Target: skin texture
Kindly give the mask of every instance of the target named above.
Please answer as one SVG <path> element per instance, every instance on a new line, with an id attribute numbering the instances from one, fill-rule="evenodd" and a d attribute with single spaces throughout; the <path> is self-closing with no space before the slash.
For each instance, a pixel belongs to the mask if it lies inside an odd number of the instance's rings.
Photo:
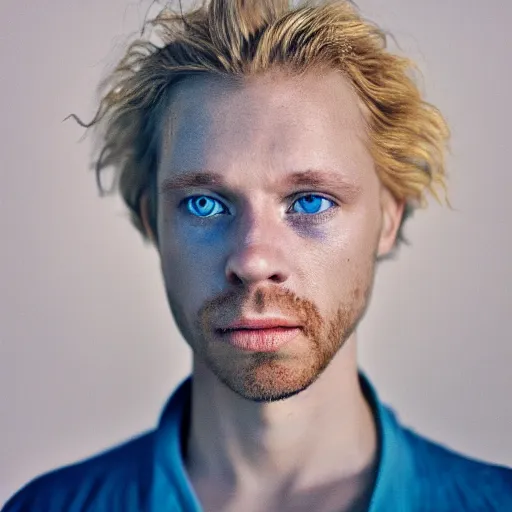
<path id="1" fill-rule="evenodd" d="M 194 354 L 192 408 L 185 458 L 190 478 L 205 510 L 318 510 L 363 510 L 369 498 L 374 477 L 377 445 L 374 419 L 358 385 L 355 330 L 366 310 L 373 286 L 376 258 L 391 252 L 403 209 L 379 181 L 367 144 L 364 113 L 346 78 L 334 71 L 311 73 L 298 77 L 277 70 L 239 82 L 209 77 L 187 79 L 173 91 L 162 132 L 161 158 L 158 170 L 158 247 L 170 307 L 178 326 Z M 216 329 L 242 317 L 283 317 L 301 326 L 298 335 L 275 353 L 245 352 L 223 341 Z M 217 180 L 183 188 L 185 176 L 216 172 Z M 300 182 L 286 183 L 293 173 L 307 173 Z M 151 236 L 145 199 L 142 211 L 144 223 Z"/>

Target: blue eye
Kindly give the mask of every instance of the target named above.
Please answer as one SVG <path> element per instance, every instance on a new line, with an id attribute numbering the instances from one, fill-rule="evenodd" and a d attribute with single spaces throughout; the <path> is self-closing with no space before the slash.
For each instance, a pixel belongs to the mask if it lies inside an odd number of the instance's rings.
<path id="1" fill-rule="evenodd" d="M 185 200 L 185 204 L 189 212 L 193 215 L 202 218 L 212 217 L 219 214 L 226 213 L 226 209 L 219 200 L 209 196 L 203 195 L 190 196 Z M 299 205 L 302 211 L 298 211 L 294 209 L 294 213 L 318 214 L 330 208 L 329 203 L 334 206 L 334 202 L 322 196 L 311 194 L 307 194 L 297 199 L 293 205 Z"/>
<path id="2" fill-rule="evenodd" d="M 328 203 L 334 204 L 334 202 L 324 197 L 317 195 L 312 194 L 308 194 L 298 198 L 294 204 L 299 204 L 303 210 L 295 213 L 300 213 L 317 214 L 323 212 L 329 208 Z M 319 211 L 319 206 L 320 208 L 323 203 L 325 205 L 327 202 L 327 207 Z"/>
<path id="3" fill-rule="evenodd" d="M 210 217 L 226 211 L 219 201 L 209 196 L 202 195 L 198 195 L 187 198 L 185 203 L 187 208 L 189 212 L 196 216 L 201 217 Z M 221 208 L 215 208 L 221 205 Z"/>

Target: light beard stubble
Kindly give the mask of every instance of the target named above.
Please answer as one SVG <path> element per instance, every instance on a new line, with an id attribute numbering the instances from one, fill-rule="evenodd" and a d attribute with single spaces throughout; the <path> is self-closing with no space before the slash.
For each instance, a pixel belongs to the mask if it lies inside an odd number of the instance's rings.
<path id="1" fill-rule="evenodd" d="M 323 319 L 314 303 L 306 299 L 298 297 L 287 289 L 260 289 L 253 293 L 252 299 L 246 290 L 230 291 L 204 304 L 199 313 L 197 327 L 201 335 L 194 347 L 195 356 L 200 357 L 217 378 L 233 391 L 242 397 L 257 402 L 271 402 L 285 399 L 301 392 L 317 380 L 353 332 L 364 315 L 369 303 L 374 280 L 375 258 L 372 263 L 354 284 L 346 302 L 340 306 L 330 320 Z M 219 344 L 210 342 L 208 338 L 213 325 L 222 325 L 228 317 L 232 319 L 233 311 L 241 312 L 241 305 L 253 304 L 256 311 L 261 314 L 272 309 L 278 310 L 283 314 L 298 319 L 303 326 L 303 336 L 308 340 L 310 348 L 308 357 L 300 358 L 291 358 L 278 352 L 272 353 L 245 353 L 241 361 L 234 358 L 231 346 L 225 350 L 216 350 Z"/>

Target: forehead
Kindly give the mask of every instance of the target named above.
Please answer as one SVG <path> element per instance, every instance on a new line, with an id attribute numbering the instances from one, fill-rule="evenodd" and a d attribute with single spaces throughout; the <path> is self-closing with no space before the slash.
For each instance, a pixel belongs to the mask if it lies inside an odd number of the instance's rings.
<path id="1" fill-rule="evenodd" d="M 189 78 L 178 84 L 172 91 L 162 124 L 161 167 L 164 173 L 206 169 L 228 173 L 232 169 L 243 167 L 252 171 L 306 168 L 341 168 L 345 173 L 356 172 L 359 168 L 373 165 L 367 146 L 366 125 L 361 103 L 347 80 L 338 72 L 310 73 L 300 76 L 274 71 L 237 81 L 232 79 L 208 76 Z"/>

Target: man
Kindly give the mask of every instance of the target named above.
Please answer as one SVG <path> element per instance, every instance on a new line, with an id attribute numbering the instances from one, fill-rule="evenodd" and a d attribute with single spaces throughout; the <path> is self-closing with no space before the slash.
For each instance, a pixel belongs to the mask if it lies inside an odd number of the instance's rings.
<path id="1" fill-rule="evenodd" d="M 399 244 L 405 218 L 437 184 L 444 188 L 444 149 L 449 133 L 440 112 L 423 101 L 408 74 L 409 61 L 386 52 L 382 32 L 361 19 L 351 4 L 339 2 L 290 8 L 285 1 L 213 0 L 194 11 L 179 15 L 164 11 L 155 21 L 164 45 L 132 45 L 109 81 L 98 114 L 91 124 L 104 126 L 97 172 L 113 164 L 119 173 L 119 187 L 137 228 L 154 243 L 159 252 L 170 308 L 181 332 L 193 351 L 193 373 L 172 395 L 156 429 L 110 451 L 35 479 L 9 501 L 4 511 L 319 511 L 512 511 L 512 470 L 472 460 L 435 444 L 400 426 L 391 410 L 381 404 L 369 381 L 357 371 L 356 329 L 369 303 L 377 261 L 390 256 Z"/>

